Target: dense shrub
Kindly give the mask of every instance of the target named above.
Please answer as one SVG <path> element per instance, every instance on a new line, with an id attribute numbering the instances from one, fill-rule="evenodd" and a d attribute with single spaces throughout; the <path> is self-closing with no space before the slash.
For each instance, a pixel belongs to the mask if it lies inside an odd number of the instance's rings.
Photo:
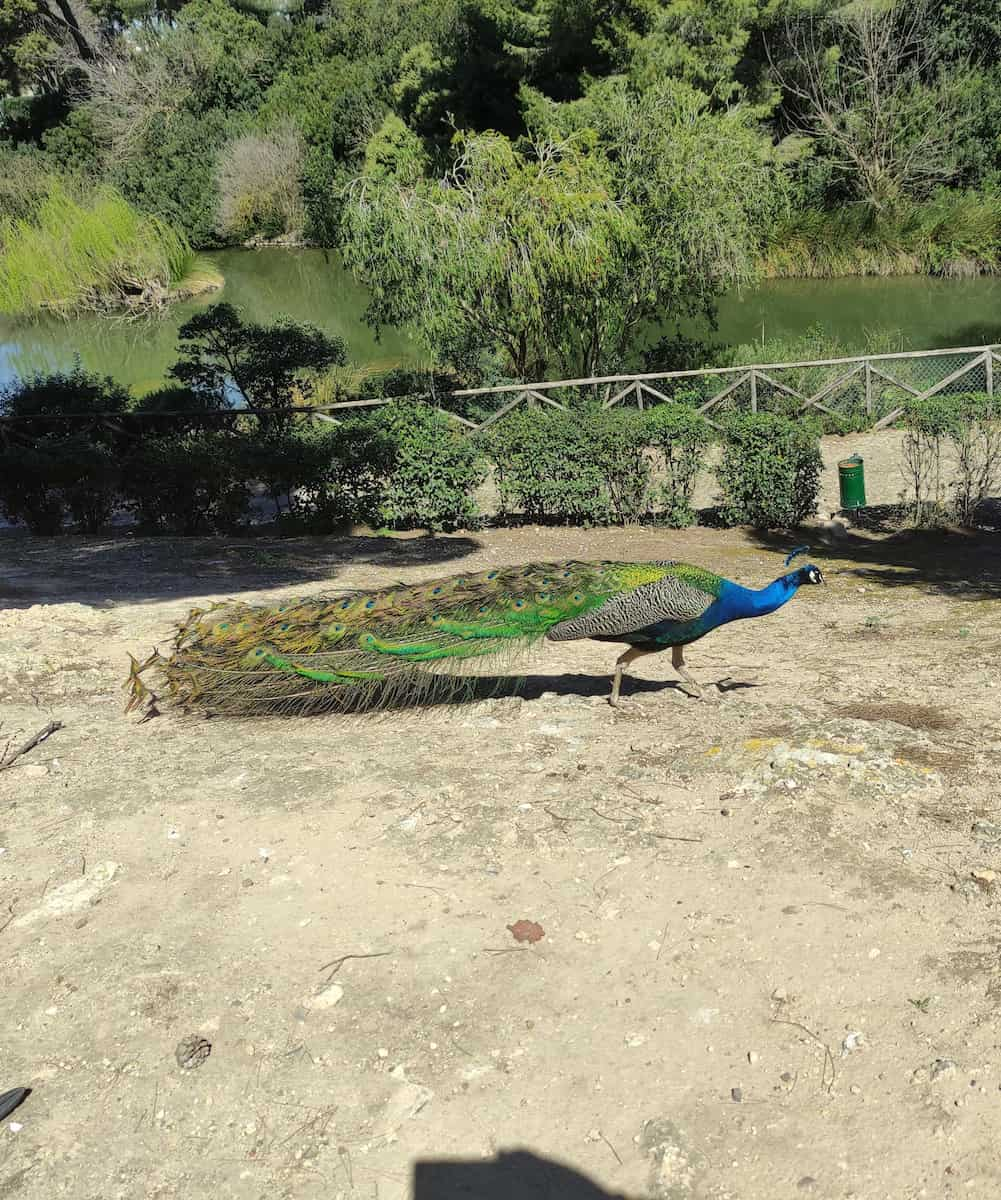
<path id="1" fill-rule="evenodd" d="M 648 438 L 646 423 L 640 413 L 586 409 L 576 412 L 524 410 L 504 418 L 488 431 L 484 438 L 485 450 L 495 465 L 502 506 L 507 512 L 517 508 L 531 521 L 594 524 L 635 519 L 644 513 L 651 474 L 649 461 L 644 453 Z"/>
<path id="2" fill-rule="evenodd" d="M 793 421 L 771 413 L 748 414 L 731 416 L 723 426 L 722 459 L 715 472 L 722 492 L 721 516 L 727 524 L 749 524 L 762 528 L 793 527 L 815 512 L 822 464 L 816 427 L 802 421 Z"/>
<path id="3" fill-rule="evenodd" d="M 249 133 L 238 136 L 228 143 L 220 155 L 217 173 L 219 192 L 218 230 L 223 237 L 241 240 L 257 235 L 270 239 L 285 235 L 301 236 L 306 219 L 301 186 L 304 149 L 301 135 L 292 125 L 285 125 L 269 134 Z"/>
<path id="4" fill-rule="evenodd" d="M 231 528 L 246 516 L 250 490 L 245 471 L 245 451 L 241 435 L 220 431 L 198 431 L 174 435 L 146 438 L 138 442 L 127 460 L 123 488 L 126 504 L 148 531 L 192 534 Z"/>
<path id="5" fill-rule="evenodd" d="M 78 366 L 69 372 L 35 376 L 13 384 L 0 393 L 0 414 L 24 418 L 14 427 L 18 442 L 0 455 L 0 508 L 8 519 L 24 523 L 35 534 L 55 534 L 67 520 L 86 532 L 95 532 L 107 522 L 117 504 L 123 436 L 118 424 L 100 419 L 97 414 L 121 415 L 129 404 L 129 393 L 111 380 L 86 373 Z M 53 419 L 64 415 L 81 419 L 72 423 Z"/>
<path id="6" fill-rule="evenodd" d="M 391 467 L 385 479 L 379 510 L 385 523 L 398 528 L 452 529 L 473 526 L 479 517 L 473 493 L 486 476 L 486 468 L 476 446 L 460 430 L 458 424 L 429 405 L 420 403 L 402 403 L 385 407 L 377 414 L 391 448 Z"/>
<path id="7" fill-rule="evenodd" d="M 96 532 L 107 523 L 116 505 L 120 476 L 119 458 L 111 448 L 81 433 L 64 436 L 48 435 L 29 447 L 13 446 L 0 453 L 0 509 L 9 520 L 24 523 L 33 534 L 51 535 L 59 533 L 67 519 L 84 532 Z"/>
<path id="8" fill-rule="evenodd" d="M 648 412 L 645 422 L 650 445 L 661 452 L 663 460 L 664 478 L 656 493 L 656 502 L 660 519 L 669 526 L 679 528 L 695 523 L 695 512 L 691 503 L 697 476 L 703 464 L 704 455 L 713 440 L 713 429 L 707 420 L 690 405 L 676 403 L 659 405 Z"/>
<path id="9" fill-rule="evenodd" d="M 473 493 L 486 476 L 486 467 L 475 445 L 462 433 L 457 424 L 431 406 L 418 402 L 399 402 L 343 424 L 336 434 L 330 497 L 332 509 L 352 519 L 399 528 L 451 529 L 475 525 L 479 516 Z"/>
<path id="10" fill-rule="evenodd" d="M 263 485 L 275 506 L 275 518 L 281 518 L 285 514 L 302 518 L 325 513 L 327 523 L 335 525 L 342 516 L 331 503 L 331 480 L 335 459 L 335 437 L 324 430 L 308 426 L 302 426 L 243 438 L 234 443 L 234 451 L 239 458 L 240 474 L 247 479 Z"/>

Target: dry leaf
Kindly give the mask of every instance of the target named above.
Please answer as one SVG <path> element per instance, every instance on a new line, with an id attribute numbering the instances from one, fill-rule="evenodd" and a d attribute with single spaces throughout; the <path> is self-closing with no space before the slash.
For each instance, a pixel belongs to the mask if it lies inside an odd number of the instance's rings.
<path id="1" fill-rule="evenodd" d="M 516 941 L 534 943 L 538 942 L 544 935 L 543 927 L 539 924 L 522 918 L 514 924 L 507 926 Z"/>

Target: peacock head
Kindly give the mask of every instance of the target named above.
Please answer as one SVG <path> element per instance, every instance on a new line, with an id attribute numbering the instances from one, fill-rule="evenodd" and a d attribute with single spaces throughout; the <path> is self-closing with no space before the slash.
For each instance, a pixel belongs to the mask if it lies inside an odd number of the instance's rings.
<path id="1" fill-rule="evenodd" d="M 820 584 L 824 583 L 823 575 L 819 568 L 812 564 L 807 564 L 796 571 L 794 576 L 797 586 L 809 584 Z M 808 546 L 801 546 L 796 548 L 787 555 L 785 561 L 785 565 L 787 568 L 795 558 L 810 551 Z"/>

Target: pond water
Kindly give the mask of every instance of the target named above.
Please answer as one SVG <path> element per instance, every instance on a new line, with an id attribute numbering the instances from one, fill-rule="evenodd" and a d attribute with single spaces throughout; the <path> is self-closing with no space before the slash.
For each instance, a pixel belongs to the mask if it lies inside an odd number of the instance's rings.
<path id="1" fill-rule="evenodd" d="M 94 318 L 21 322 L 0 317 L 0 387 L 21 375 L 71 367 L 77 355 L 86 369 L 111 376 L 140 393 L 161 385 L 175 356 L 178 326 L 200 307 L 224 299 L 239 307 L 247 318 L 264 323 L 282 314 L 314 324 L 345 339 L 351 360 L 380 368 L 418 359 L 416 348 L 401 334 L 387 330 L 379 340 L 362 320 L 366 293 L 341 266 L 336 254 L 328 251 L 267 249 L 258 251 L 228 250 L 211 255 L 227 280 L 221 292 L 173 307 L 166 316 L 152 321 L 132 322 Z M 898 331 L 904 348 L 917 349 L 969 346 L 1001 341 L 1001 278 L 986 277 L 964 280 L 902 277 L 772 281 L 721 300 L 715 340 L 733 344 L 800 334 L 817 324 L 854 351 L 865 351 L 871 331 Z"/>

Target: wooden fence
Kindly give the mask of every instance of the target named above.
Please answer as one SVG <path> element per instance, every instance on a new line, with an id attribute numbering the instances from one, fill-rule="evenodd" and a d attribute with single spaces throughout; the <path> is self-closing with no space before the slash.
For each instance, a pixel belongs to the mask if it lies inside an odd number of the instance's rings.
<path id="1" fill-rule="evenodd" d="M 585 399 L 608 409 L 623 404 L 642 409 L 659 403 L 683 401 L 694 406 L 715 424 L 726 412 L 780 409 L 788 414 L 818 410 L 857 428 L 883 429 L 898 419 L 908 399 L 969 392 L 994 393 L 995 367 L 1001 363 L 1001 345 L 991 345 L 805 361 L 537 382 L 433 393 L 345 401 L 314 408 L 293 408 L 292 420 L 335 422 L 350 412 L 413 398 L 429 402 L 471 434 L 487 428 L 522 406 L 572 411 Z M 150 421 L 163 425 L 171 420 L 210 427 L 224 425 L 247 415 L 288 419 L 288 410 L 235 408 L 196 413 L 182 411 L 67 414 L 47 416 L 0 416 L 0 442 L 31 442 L 40 430 L 80 430 L 108 424 L 121 433 L 141 436 Z"/>

